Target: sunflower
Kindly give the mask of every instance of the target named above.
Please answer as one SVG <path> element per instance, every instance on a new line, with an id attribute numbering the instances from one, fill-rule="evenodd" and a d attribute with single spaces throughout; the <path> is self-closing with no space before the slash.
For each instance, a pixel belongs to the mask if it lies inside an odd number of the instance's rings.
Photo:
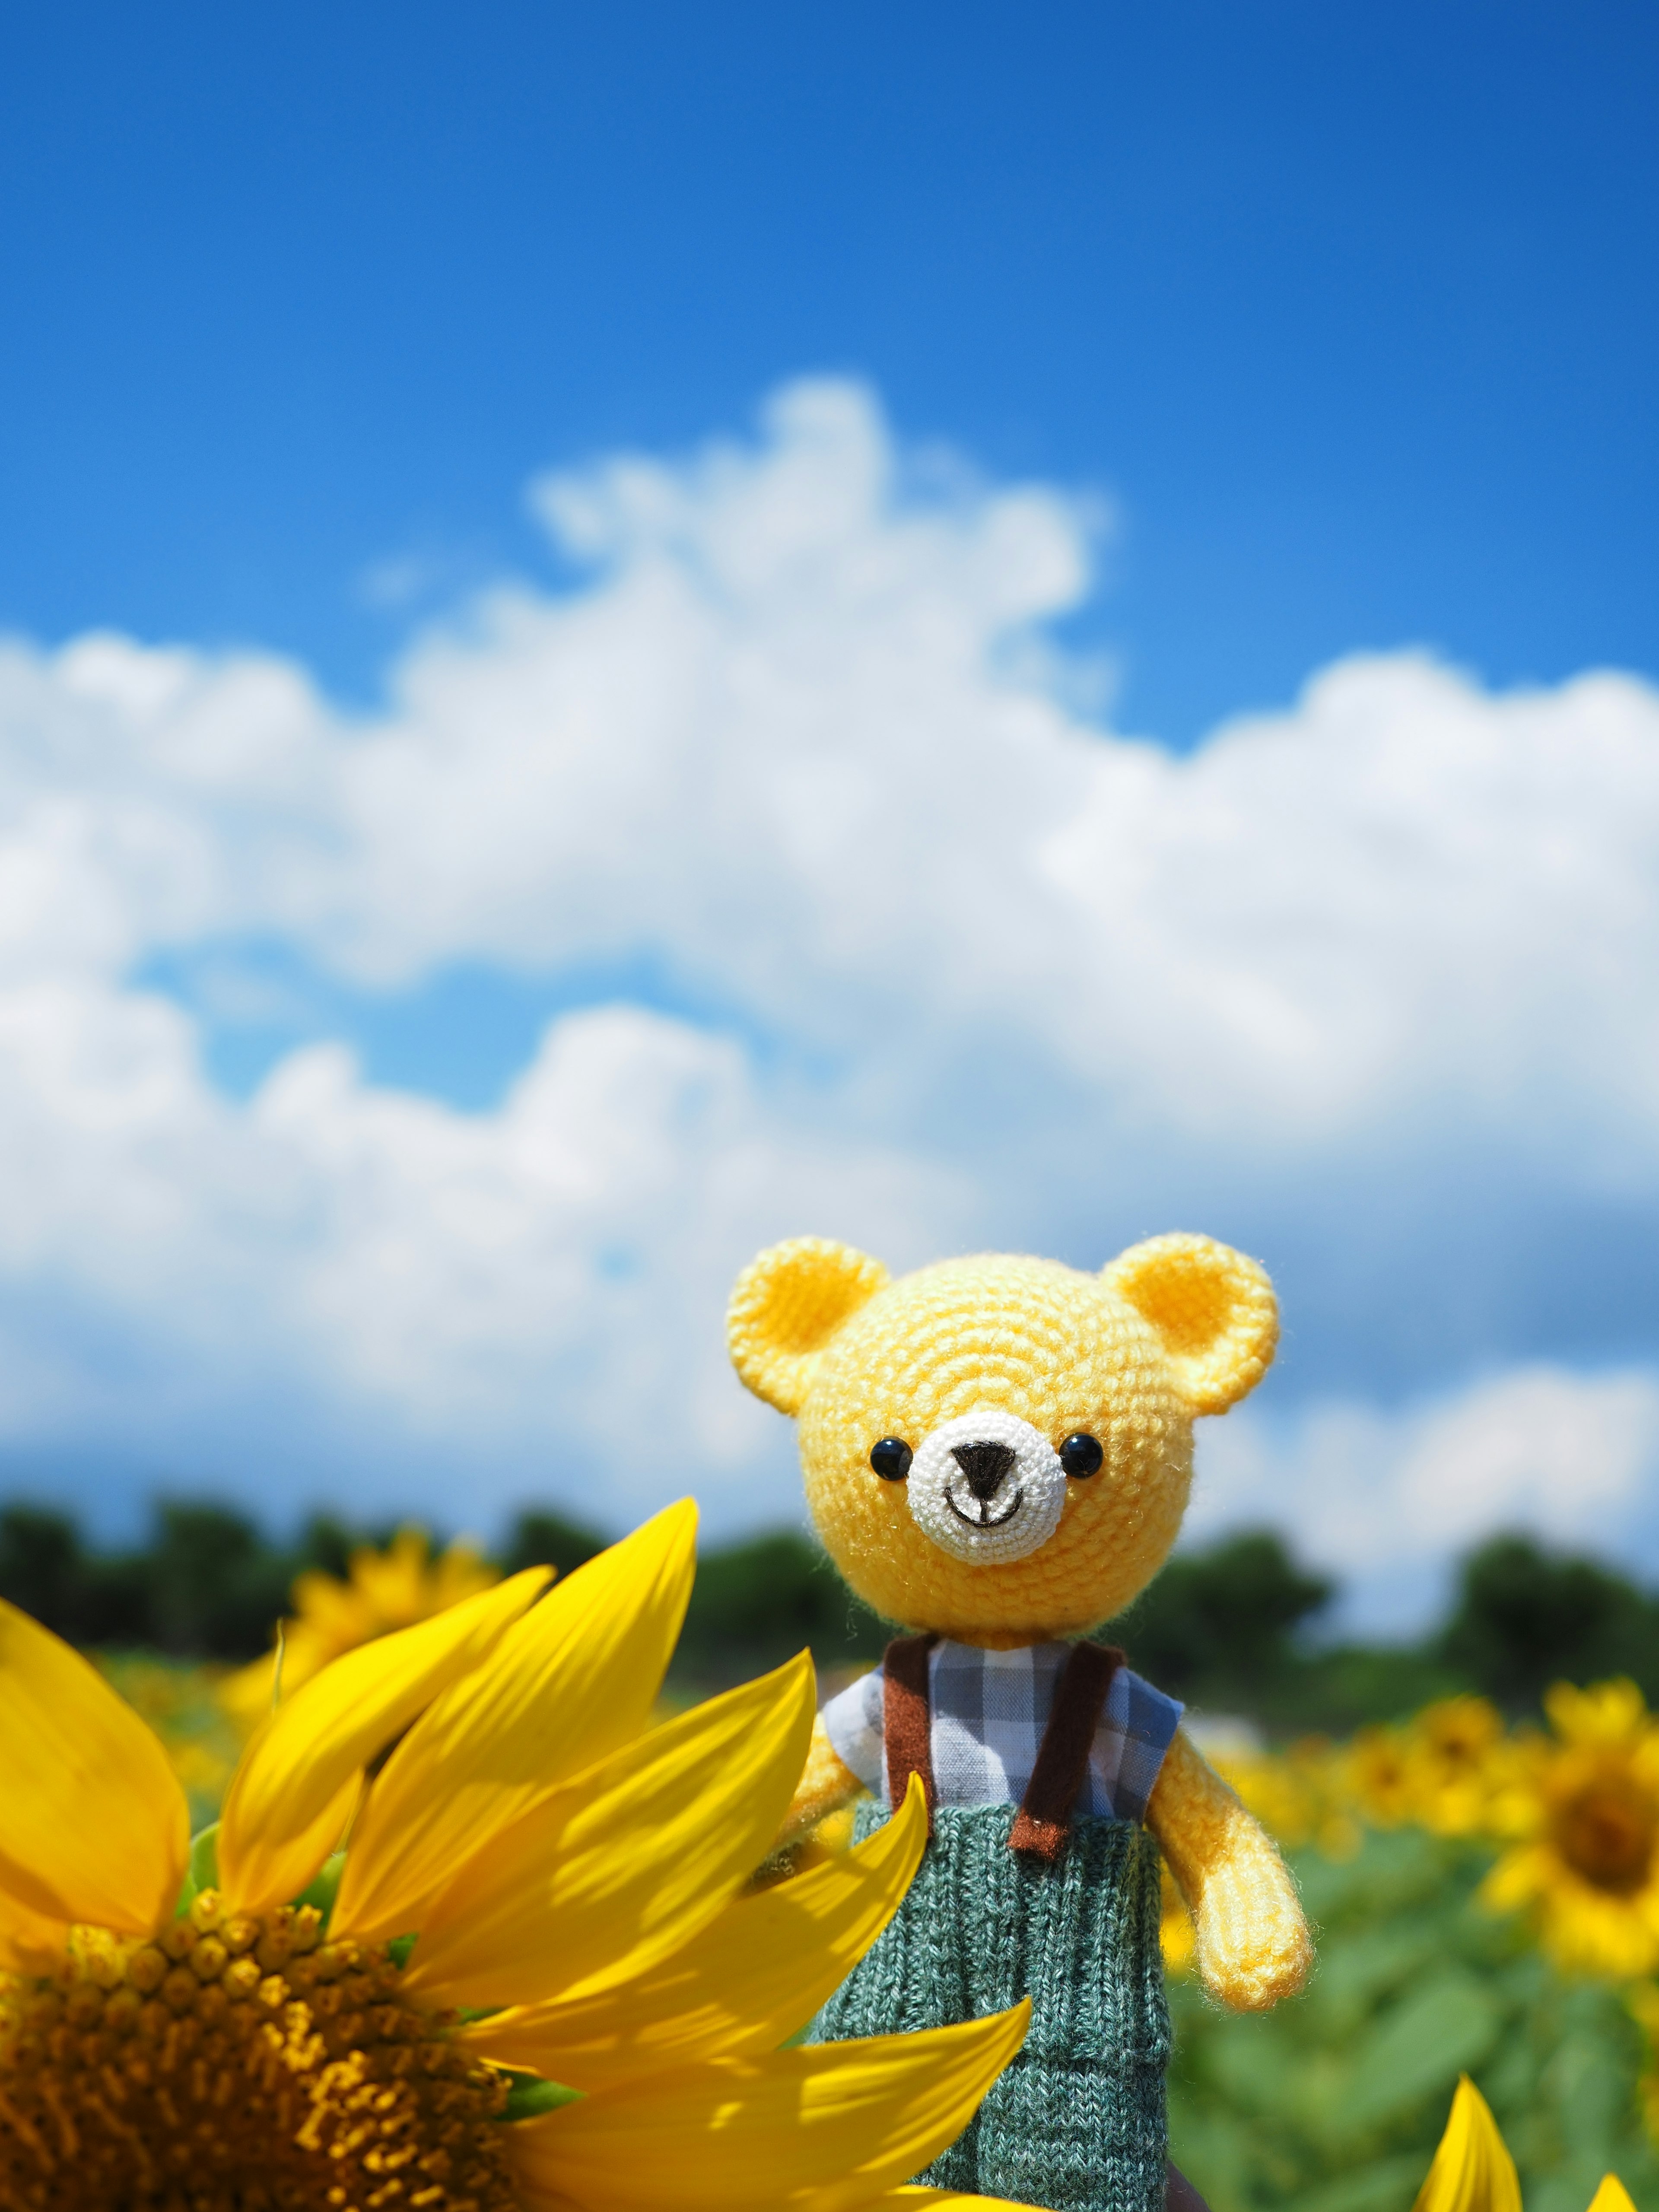
<path id="1" fill-rule="evenodd" d="M 291 1692 L 333 1660 L 383 1634 L 423 1620 L 501 1582 L 500 1572 L 466 1540 L 458 1540 L 434 1559 L 426 1532 L 416 1527 L 404 1527 L 383 1551 L 366 1545 L 351 1552 L 344 1580 L 315 1570 L 297 1576 L 290 1594 L 296 1614 L 282 1624 L 276 1649 L 229 1676 L 220 1687 L 226 1709 L 249 1728 L 257 1723 L 271 1708 L 277 1658 L 280 1651 L 282 1687 Z"/>
<path id="2" fill-rule="evenodd" d="M 1024 2035 L 1025 2009 L 927 2034 L 781 2050 L 881 1929 L 919 1863 L 927 1821 L 918 1795 L 867 1843 L 773 1889 L 744 1893 L 780 1823 L 805 1754 L 814 1704 L 808 1656 L 654 1728 L 651 1713 L 690 1589 L 695 1514 L 688 1504 L 670 1510 L 540 1597 L 549 1575 L 534 1569 L 337 1660 L 266 1717 L 234 1772 L 219 1827 L 189 1843 L 185 1800 L 156 1738 L 85 1662 L 21 1613 L 0 1613 L 0 2203 L 14 2212 L 834 2212 L 969 2200 L 898 2186 L 956 2136 Z"/>
<path id="3" fill-rule="evenodd" d="M 1368 1821 L 1379 1827 L 1395 1827 L 1415 1818 L 1418 1809 L 1417 1783 L 1406 1728 L 1374 1723 L 1358 1729 L 1347 1748 L 1344 1778 L 1346 1791 Z"/>
<path id="4" fill-rule="evenodd" d="M 1359 1833 L 1348 1802 L 1344 1760 L 1322 1737 L 1306 1737 L 1276 1753 L 1217 1754 L 1213 1761 L 1218 1772 L 1237 1791 L 1246 1807 L 1279 1843 L 1294 1847 L 1312 1842 L 1330 1858 L 1350 1857 L 1359 1844 Z"/>
<path id="5" fill-rule="evenodd" d="M 1466 2074 L 1459 2079 L 1448 2124 L 1412 2212 L 1521 2212 L 1521 2195 L 1516 2166 L 1487 2105 Z M 1631 2198 L 1616 2175 L 1606 2174 L 1592 2199 L 1588 2212 L 1635 2212 Z"/>
<path id="6" fill-rule="evenodd" d="M 1651 1974 L 1659 1965 L 1659 1729 L 1635 1683 L 1622 1679 L 1583 1690 L 1557 1684 L 1545 1701 L 1555 1739 L 1538 1739 L 1521 1753 L 1526 1763 L 1505 1792 L 1501 1815 L 1516 1839 L 1494 1866 L 1480 1893 L 1497 1910 L 1528 1909 L 1534 1914 L 1544 1946 L 1565 1970 L 1628 1978 Z"/>
<path id="7" fill-rule="evenodd" d="M 1433 1832 L 1451 1838 L 1486 1833 L 1492 1821 L 1495 1801 L 1516 1779 L 1516 1752 L 1496 1708 L 1484 1698 L 1465 1694 L 1433 1703 L 1417 1716 L 1407 1733 L 1407 1772 L 1416 1818 Z"/>
<path id="8" fill-rule="evenodd" d="M 1498 1711 L 1485 1698 L 1463 1695 L 1435 1702 L 1403 1723 L 1370 1726 L 1357 1732 L 1346 1751 L 1343 1784 L 1346 1794 L 1371 1825 L 1390 1828 L 1410 1821 L 1446 1838 L 1486 1836 L 1504 1832 L 1513 1791 L 1528 1770 L 1529 1747 L 1508 1735 Z"/>

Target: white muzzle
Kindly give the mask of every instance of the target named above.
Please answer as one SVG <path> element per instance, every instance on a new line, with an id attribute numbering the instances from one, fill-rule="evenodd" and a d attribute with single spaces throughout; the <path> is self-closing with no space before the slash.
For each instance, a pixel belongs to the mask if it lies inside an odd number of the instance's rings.
<path id="1" fill-rule="evenodd" d="M 1055 1532 L 1063 1510 L 1067 1480 L 1054 1449 L 1031 1425 L 1005 1411 L 987 1409 L 957 1417 L 931 1431 L 915 1453 L 906 1486 L 911 1512 L 919 1527 L 939 1547 L 966 1563 L 988 1565 L 1009 1563 L 1031 1553 Z"/>

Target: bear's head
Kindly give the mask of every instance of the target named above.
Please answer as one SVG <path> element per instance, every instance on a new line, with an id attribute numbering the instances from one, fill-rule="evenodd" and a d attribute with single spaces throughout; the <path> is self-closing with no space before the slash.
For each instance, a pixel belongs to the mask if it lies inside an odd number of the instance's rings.
<path id="1" fill-rule="evenodd" d="M 1096 1276 L 1039 1259 L 993 1255 L 946 1261 L 892 1281 L 880 1262 L 828 1239 L 797 1238 L 764 1251 L 738 1279 L 727 1318 L 731 1356 L 744 1384 L 783 1413 L 797 1416 L 807 1501 L 825 1547 L 853 1589 L 883 1617 L 981 1645 L 1007 1647 L 1085 1632 L 1121 1611 L 1158 1572 L 1179 1529 L 1191 1481 L 1193 1417 L 1226 1410 L 1259 1381 L 1275 1350 L 1278 1316 L 1270 1282 L 1257 1263 L 1206 1237 L 1172 1234 L 1135 1245 Z"/>

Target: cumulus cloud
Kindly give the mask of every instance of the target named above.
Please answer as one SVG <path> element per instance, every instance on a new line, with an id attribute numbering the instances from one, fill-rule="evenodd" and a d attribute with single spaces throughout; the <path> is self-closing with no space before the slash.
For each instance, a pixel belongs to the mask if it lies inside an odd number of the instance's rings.
<path id="1" fill-rule="evenodd" d="M 1659 1474 L 1659 1376 L 1650 1368 L 1589 1375 L 1535 1364 L 1481 1378 L 1457 1393 L 1387 1412 L 1363 1404 L 1323 1400 L 1277 1421 L 1245 1412 L 1200 1429 L 1189 1542 L 1235 1526 L 1268 1523 L 1287 1529 L 1308 1558 L 1334 1571 L 1352 1593 L 1346 1616 L 1354 1626 L 1395 1631 L 1427 1625 L 1443 1593 L 1445 1561 L 1494 1529 L 1520 1529 L 1572 1549 L 1619 1550 L 1650 1571 L 1659 1562 L 1654 1529 L 1641 1524 Z"/>
<path id="2" fill-rule="evenodd" d="M 1297 1402 L 1448 1390 L 1505 1361 L 1632 1358 L 1659 1302 L 1659 693 L 1616 673 L 1500 696 L 1420 653 L 1354 658 L 1316 674 L 1291 707 L 1231 723 L 1186 757 L 1115 732 L 1078 705 L 1088 688 L 1048 629 L 1089 592 L 1096 509 L 1057 489 L 917 476 L 860 387 L 818 381 L 781 392 L 755 438 L 676 459 L 616 457 L 532 489 L 574 586 L 498 585 L 416 635 L 392 668 L 381 710 L 348 715 L 291 662 L 97 636 L 0 651 L 0 1434 L 21 1454 L 125 1453 L 134 1477 L 252 1468 L 299 1497 L 344 1476 L 408 1496 L 463 1466 L 478 1502 L 605 1477 L 621 1511 L 694 1481 L 738 1515 L 773 1509 L 783 1448 L 721 1371 L 717 1321 L 726 1281 L 756 1243 L 804 1227 L 854 1236 L 899 1264 L 987 1240 L 1095 1261 L 1148 1229 L 1203 1225 L 1261 1251 L 1284 1280 L 1291 1329 L 1274 1435 Z M 208 1079 L 204 1048 L 251 987 L 238 948 L 273 945 L 363 1004 L 471 963 L 534 979 L 649 971 L 655 1000 L 561 1015 L 501 1102 L 476 1113 L 376 1083 L 325 1028 L 239 1101 Z M 178 957 L 222 987 L 181 1004 L 155 980 Z"/>

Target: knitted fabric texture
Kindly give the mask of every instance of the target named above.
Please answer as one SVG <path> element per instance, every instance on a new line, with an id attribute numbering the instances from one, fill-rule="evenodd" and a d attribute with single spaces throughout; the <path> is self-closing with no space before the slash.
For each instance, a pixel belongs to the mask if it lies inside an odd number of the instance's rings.
<path id="1" fill-rule="evenodd" d="M 1064 1850 L 1052 1865 L 1009 1849 L 1013 1807 L 939 1808 L 934 1839 L 896 1917 L 814 2023 L 813 2040 L 826 2041 L 937 2027 L 983 2015 L 1032 1996 L 1034 2018 L 1026 2042 L 958 2141 L 917 2179 L 926 2184 L 1070 2212 L 1162 2212 L 1167 2146 L 1163 2082 L 1170 2043 L 1159 1948 L 1160 1881 L 1158 1847 L 1135 1823 L 1085 1818 L 1074 1821 Z M 881 1807 L 863 1805 L 855 1826 L 860 1838 L 890 1816 Z"/>
<path id="2" fill-rule="evenodd" d="M 1197 1963 L 1206 1987 L 1234 2010 L 1264 2010 L 1302 1988 L 1313 1963 L 1313 1943 L 1290 1875 L 1276 1847 L 1237 1798 L 1185 1738 L 1177 1733 L 1165 1759 L 1148 1815 L 1194 1917 Z"/>
<path id="3" fill-rule="evenodd" d="M 1190 1485 L 1192 1419 L 1242 1397 L 1265 1371 L 1276 1341 L 1276 1310 L 1267 1277 L 1255 1262 L 1206 1237 L 1170 1235 L 1133 1248 L 1097 1276 L 1040 1259 L 990 1255 L 945 1262 L 890 1282 L 878 1262 L 825 1239 L 799 1238 L 763 1253 L 738 1280 L 727 1320 L 731 1356 L 748 1386 L 784 1411 L 797 1413 L 808 1504 L 827 1548 L 851 1586 L 883 1617 L 978 1644 L 1012 1646 L 1082 1633 L 1126 1607 L 1162 1564 L 1180 1526 Z M 1014 1415 L 1054 1447 L 1079 1432 L 1097 1438 L 1103 1457 L 1097 1474 L 1067 1484 L 1059 1526 L 1034 1552 L 994 1567 L 949 1554 L 916 1524 L 902 1481 L 882 1480 L 869 1465 L 872 1445 L 890 1436 L 916 1448 L 943 1423 L 986 1409 Z"/>
<path id="4" fill-rule="evenodd" d="M 878 1261 L 826 1238 L 801 1237 L 763 1251 L 739 1277 L 727 1318 L 731 1355 L 744 1383 L 781 1411 L 796 1416 L 807 1501 L 827 1550 L 851 1587 L 885 1619 L 967 1645 L 1005 1652 L 1080 1636 L 1127 1608 L 1163 1564 L 1179 1529 L 1190 1487 L 1194 1418 L 1222 1412 L 1255 1387 L 1272 1358 L 1278 1330 L 1272 1285 L 1257 1263 L 1203 1236 L 1168 1235 L 1133 1246 L 1095 1275 L 1036 1258 L 992 1255 L 945 1261 L 893 1280 Z M 1311 1952 L 1296 1893 L 1272 1844 L 1191 1747 L 1176 1735 L 1146 1811 L 1194 1916 L 1206 1984 L 1226 2003 L 1254 2008 L 1301 1985 Z M 783 1831 L 786 1838 L 856 1795 L 860 1781 L 821 1723 Z M 972 1897 L 963 1897 L 961 1941 L 993 1948 L 999 1938 Z M 905 1467 L 934 1483 L 913 1511 Z M 1015 1494 L 1029 1477 L 1047 1502 L 1041 1515 Z M 974 1489 L 981 1473 L 1006 1462 L 1014 1472 Z M 884 1470 L 872 1467 L 872 1448 L 889 1439 Z"/>
<path id="5" fill-rule="evenodd" d="M 1314 1960 L 1311 1938 L 1291 1877 L 1273 1843 L 1184 1736 L 1177 1732 L 1165 1756 L 1146 1816 L 1194 1918 L 1197 1965 L 1209 1994 L 1234 2010 L 1264 2010 L 1303 1988 Z M 837 1753 L 819 1716 L 806 1769 L 779 1839 L 791 1841 L 830 1813 L 856 1800 L 865 1785 Z"/>

